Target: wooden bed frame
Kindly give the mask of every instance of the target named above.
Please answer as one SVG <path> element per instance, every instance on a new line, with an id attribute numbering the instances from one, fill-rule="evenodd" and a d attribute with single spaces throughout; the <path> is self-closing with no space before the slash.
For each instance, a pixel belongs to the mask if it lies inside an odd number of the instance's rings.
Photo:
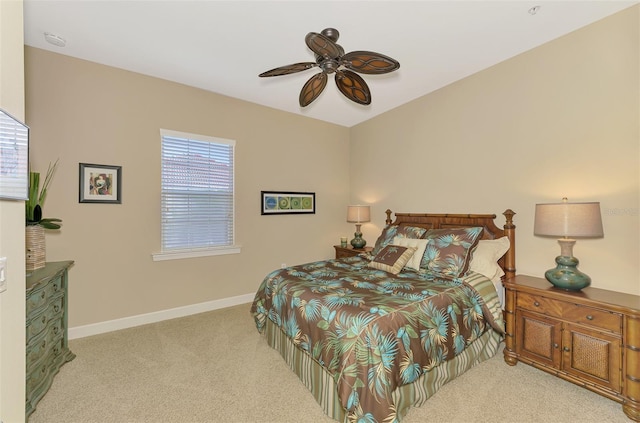
<path id="1" fill-rule="evenodd" d="M 497 354 L 502 338 L 497 332 L 489 330 L 469 345 L 465 351 L 453 359 L 433 368 L 421 376 L 418 380 L 411 384 L 399 386 L 392 394 L 399 418 L 403 417 L 409 408 L 421 406 L 442 386 L 462 374 L 475 365 L 491 358 Z M 278 351 L 289 366 L 311 392 L 326 414 L 337 421 L 347 423 L 349 419 L 346 412 L 339 402 L 333 376 L 290 341 L 277 326 L 267 319 L 265 334 L 269 345 Z M 495 239 L 507 236 L 510 242 L 510 248 L 500 260 L 499 264 L 505 272 L 504 278 L 515 277 L 515 226 L 513 222 L 514 211 L 508 209 L 503 214 L 507 220 L 502 229 L 495 225 L 496 214 L 440 214 L 418 213 L 395 213 L 395 221 L 391 219 L 392 210 L 386 210 L 387 217 L 386 224 L 415 226 L 430 229 L 471 227 L 484 227 L 483 239 Z"/>
<path id="2" fill-rule="evenodd" d="M 515 253 L 516 249 L 515 230 L 516 226 L 513 223 L 513 217 L 516 213 L 509 209 L 503 212 L 506 220 L 502 230 L 495 225 L 496 214 L 440 214 L 418 213 L 395 213 L 395 220 L 392 221 L 391 217 L 392 211 L 388 209 L 385 212 L 387 216 L 386 221 L 386 225 L 404 225 L 432 229 L 470 227 L 476 227 L 480 226 L 484 228 L 482 239 L 496 239 L 506 236 L 510 242 L 510 248 L 498 262 L 505 273 L 504 279 L 508 279 L 515 276 L 516 271 L 515 264 Z"/>

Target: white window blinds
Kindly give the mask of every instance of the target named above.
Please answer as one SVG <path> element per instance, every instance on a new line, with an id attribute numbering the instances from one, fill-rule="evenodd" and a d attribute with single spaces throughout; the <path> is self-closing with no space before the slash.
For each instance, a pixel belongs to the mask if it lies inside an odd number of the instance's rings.
<path id="1" fill-rule="evenodd" d="M 234 155 L 235 141 L 165 130 L 161 130 L 162 148 L 162 181 L 161 194 L 162 248 L 163 252 L 212 248 L 229 247 L 234 245 Z"/>
<path id="2" fill-rule="evenodd" d="M 28 200 L 29 176 L 29 159 L 28 154 L 29 128 L 25 125 L 2 110 L 0 110 L 0 198 Z"/>

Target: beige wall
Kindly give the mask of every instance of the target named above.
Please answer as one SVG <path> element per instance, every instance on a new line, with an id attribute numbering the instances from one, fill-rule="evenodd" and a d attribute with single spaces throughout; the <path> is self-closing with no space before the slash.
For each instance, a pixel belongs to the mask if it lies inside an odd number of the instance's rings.
<path id="1" fill-rule="evenodd" d="M 559 201 L 564 195 L 573 201 L 601 201 L 605 235 L 603 239 L 578 240 L 573 252 L 581 261 L 579 268 L 591 276 L 596 287 L 640 295 L 639 245 L 640 139 L 639 32 L 640 6 L 636 6 L 446 87 L 353 128 L 351 134 L 351 199 L 372 203 L 374 217 L 388 208 L 397 211 L 496 213 L 502 219 L 501 213 L 509 207 L 516 212 L 518 273 L 542 276 L 545 270 L 555 266 L 554 259 L 559 253 L 559 246 L 554 239 L 533 237 L 534 208 L 536 203 Z M 363 225 L 364 238 L 374 239 L 380 228 L 372 224 Z"/>
<path id="2" fill-rule="evenodd" d="M 70 275 L 70 327 L 74 327 L 253 293 L 266 273 L 279 266 L 330 257 L 337 237 L 354 229 L 343 221 L 348 202 L 372 202 L 374 222 L 364 225 L 365 238 L 372 244 L 381 228 L 385 208 L 406 211 L 501 213 L 506 207 L 517 211 L 519 273 L 542 275 L 559 251 L 556 241 L 532 236 L 534 204 L 569 197 L 572 201 L 593 200 L 602 202 L 605 238 L 579 241 L 574 249 L 582 270 L 594 277 L 594 286 L 639 294 L 639 141 L 638 23 L 640 12 L 638 6 L 484 71 L 350 129 L 281 112 L 173 83 L 28 47 L 25 54 L 27 121 L 32 127 L 32 163 L 37 170 L 59 157 L 61 162 L 44 213 L 65 220 L 61 232 L 47 234 L 48 260 L 75 259 Z M 237 242 L 242 245 L 242 254 L 153 263 L 151 253 L 159 250 L 159 127 L 237 140 Z M 78 204 L 78 166 L 80 162 L 123 166 L 123 205 Z M 302 216 L 259 216 L 260 189 L 316 191 L 318 214 Z"/>
<path id="3" fill-rule="evenodd" d="M 25 51 L 27 121 L 32 127 L 32 167 L 44 171 L 50 161 L 61 160 L 48 195 L 43 215 L 64 219 L 60 233 L 47 233 L 47 260 L 76 260 L 70 272 L 69 326 L 73 327 L 254 293 L 266 274 L 283 263 L 295 264 L 333 256 L 333 245 L 347 226 L 345 216 L 348 199 L 349 129 L 271 109 L 167 81 L 27 47 Z M 241 254 L 156 262 L 150 256 L 160 248 L 160 128 L 219 137 L 236 140 L 236 242 L 242 246 Z M 78 200 L 78 163 L 92 163 L 122 166 L 122 205 L 80 204 Z M 260 216 L 260 190 L 310 191 L 316 193 L 317 214 Z"/>
<path id="4" fill-rule="evenodd" d="M 0 294 L 0 421 L 7 423 L 16 423 L 24 420 L 25 404 L 25 296 L 24 201 L 14 201 L 0 200 L 0 257 L 7 257 L 7 290 Z M 0 107 L 15 117 L 24 121 L 24 86 L 23 33 L 23 5 L 20 1 L 0 1 Z"/>

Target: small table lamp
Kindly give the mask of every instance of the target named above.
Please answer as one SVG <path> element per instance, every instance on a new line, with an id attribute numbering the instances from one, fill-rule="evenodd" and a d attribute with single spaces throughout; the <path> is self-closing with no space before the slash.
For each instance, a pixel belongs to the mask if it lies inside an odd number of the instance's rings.
<path id="1" fill-rule="evenodd" d="M 347 222 L 356 224 L 356 232 L 354 233 L 354 237 L 350 242 L 354 249 L 362 249 L 366 245 L 366 241 L 362 238 L 362 234 L 360 230 L 361 224 L 370 221 L 370 206 L 360 205 L 352 205 L 348 206 L 347 215 Z"/>
<path id="2" fill-rule="evenodd" d="M 603 237 L 603 229 L 599 202 L 569 203 L 567 198 L 563 198 L 563 203 L 536 204 L 535 214 L 534 235 L 547 236 L 562 236 L 558 241 L 561 248 L 561 254 L 555 260 L 558 266 L 545 272 L 545 278 L 552 284 L 561 289 L 577 291 L 590 285 L 591 278 L 577 269 L 579 260 L 573 256 L 574 237 Z"/>

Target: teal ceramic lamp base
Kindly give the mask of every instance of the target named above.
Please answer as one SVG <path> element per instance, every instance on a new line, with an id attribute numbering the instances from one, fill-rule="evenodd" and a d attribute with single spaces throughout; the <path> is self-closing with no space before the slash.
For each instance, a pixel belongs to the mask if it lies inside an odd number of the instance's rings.
<path id="1" fill-rule="evenodd" d="M 574 291 L 578 291 L 589 286 L 591 282 L 591 278 L 576 268 L 579 262 L 577 258 L 565 256 L 558 256 L 555 260 L 557 264 L 556 268 L 550 269 L 545 272 L 545 278 L 554 286 L 561 289 Z"/>
<path id="2" fill-rule="evenodd" d="M 557 265 L 555 269 L 550 269 L 545 272 L 545 278 L 557 288 L 574 291 L 578 291 L 590 285 L 591 281 L 590 277 L 577 269 L 579 260 L 573 256 L 573 247 L 576 241 L 572 239 L 565 238 L 557 240 L 561 247 L 561 255 L 555 259 Z"/>
<path id="3" fill-rule="evenodd" d="M 366 244 L 366 240 L 363 239 L 360 230 L 361 225 L 360 224 L 356 224 L 356 232 L 354 233 L 354 237 L 350 242 L 354 249 L 360 249 L 364 248 Z"/>

